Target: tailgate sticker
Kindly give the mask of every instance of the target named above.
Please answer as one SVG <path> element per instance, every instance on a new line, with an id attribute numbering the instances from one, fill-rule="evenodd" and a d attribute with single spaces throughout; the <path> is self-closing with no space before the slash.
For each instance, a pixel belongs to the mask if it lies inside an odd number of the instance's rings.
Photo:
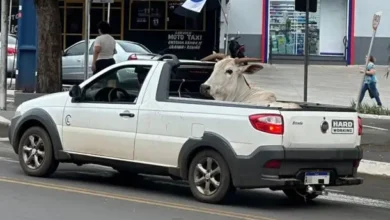
<path id="1" fill-rule="evenodd" d="M 352 120 L 332 120 L 331 126 L 332 125 L 331 129 L 331 133 L 334 134 L 353 134 L 354 132 L 354 121 Z"/>

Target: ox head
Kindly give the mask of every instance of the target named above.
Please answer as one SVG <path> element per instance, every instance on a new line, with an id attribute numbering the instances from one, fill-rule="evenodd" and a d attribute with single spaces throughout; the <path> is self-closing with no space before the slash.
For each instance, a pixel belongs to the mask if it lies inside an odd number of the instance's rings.
<path id="1" fill-rule="evenodd" d="M 244 90 L 249 88 L 245 79 L 244 74 L 252 74 L 264 68 L 263 66 L 258 64 L 247 64 L 250 62 L 261 62 L 257 59 L 244 57 L 245 58 L 232 58 L 223 54 L 214 53 L 202 59 L 204 61 L 217 60 L 212 73 L 208 80 L 201 85 L 200 91 L 203 95 L 210 96 L 217 100 L 233 101 L 234 97 L 232 96 L 238 95 Z"/>

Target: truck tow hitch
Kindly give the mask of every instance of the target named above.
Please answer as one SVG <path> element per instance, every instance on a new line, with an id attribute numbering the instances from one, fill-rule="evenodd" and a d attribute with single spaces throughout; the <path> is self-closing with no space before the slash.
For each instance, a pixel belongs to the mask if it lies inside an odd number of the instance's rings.
<path id="1" fill-rule="evenodd" d="M 328 195 L 328 191 L 326 190 L 325 185 L 315 186 L 314 187 L 309 185 L 308 185 L 306 189 L 307 194 L 311 194 L 324 195 Z"/>

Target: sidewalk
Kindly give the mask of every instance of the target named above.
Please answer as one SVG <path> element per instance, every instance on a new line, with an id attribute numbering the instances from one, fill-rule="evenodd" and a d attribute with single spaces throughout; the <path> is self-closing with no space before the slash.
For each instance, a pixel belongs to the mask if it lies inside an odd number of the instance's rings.
<path id="1" fill-rule="evenodd" d="M 308 82 L 308 102 L 314 102 L 350 106 L 352 100 L 356 100 L 362 79 L 363 74 L 359 73 L 359 66 L 327 66 L 314 65 L 309 67 Z M 304 65 L 287 65 L 277 64 L 273 65 L 265 64 L 263 70 L 255 74 L 246 76 L 250 81 L 257 86 L 274 92 L 279 100 L 303 101 Z M 387 70 L 387 66 L 377 66 L 378 87 L 384 107 L 390 108 L 390 79 L 383 77 Z M 368 92 L 362 103 L 375 104 L 375 99 L 369 99 Z"/>

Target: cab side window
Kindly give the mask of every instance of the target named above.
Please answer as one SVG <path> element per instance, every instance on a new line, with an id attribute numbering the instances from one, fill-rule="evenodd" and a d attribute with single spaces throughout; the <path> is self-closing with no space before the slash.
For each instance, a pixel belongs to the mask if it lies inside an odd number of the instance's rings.
<path id="1" fill-rule="evenodd" d="M 152 66 L 150 65 L 129 65 L 116 68 L 104 74 L 92 82 L 83 89 L 83 101 L 86 102 L 117 103 L 136 103 L 137 99 L 143 83 L 150 70 Z"/>

